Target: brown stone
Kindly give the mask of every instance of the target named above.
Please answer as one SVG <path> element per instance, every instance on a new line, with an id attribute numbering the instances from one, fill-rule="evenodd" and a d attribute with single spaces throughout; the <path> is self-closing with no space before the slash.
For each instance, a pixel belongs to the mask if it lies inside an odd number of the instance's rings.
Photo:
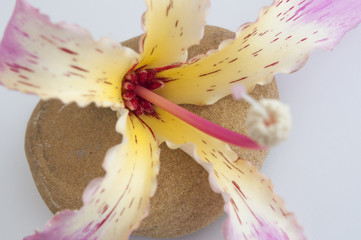
<path id="1" fill-rule="evenodd" d="M 25 150 L 35 183 L 42 197 L 49 208 L 54 213 L 63 209 L 75 209 L 81 207 L 81 194 L 89 181 L 104 174 L 101 164 L 107 149 L 112 146 L 121 142 L 121 136 L 115 132 L 116 114 L 109 109 L 97 108 L 93 105 L 83 108 L 79 108 L 74 104 L 64 105 L 59 101 L 54 100 L 45 102 L 40 101 L 29 120 L 25 142 Z M 209 186 L 207 172 L 191 158 L 180 150 L 170 150 L 163 144 L 161 148 L 161 165 L 158 180 L 158 189 L 151 201 L 151 208 L 149 216 L 143 221 L 140 227 L 134 234 L 138 235 L 157 238 L 168 238 L 185 235 L 201 229 L 216 220 L 223 212 L 223 201 L 220 195 L 213 193 Z M 226 97 L 213 105 L 200 107 L 187 105 L 186 108 L 212 121 L 228 128 L 244 133 L 244 122 L 248 105 L 243 102 L 236 102 L 230 97 Z M 235 36 L 232 32 L 215 27 L 206 27 L 205 37 L 199 46 L 192 47 L 189 51 L 189 57 L 217 48 L 221 41 Z M 252 151 L 234 147 L 235 151 L 243 158 L 249 160 L 259 168 L 262 164 L 268 152 L 262 151 Z M 273 82 L 265 86 L 257 86 L 251 94 L 256 98 L 265 97 L 278 98 L 277 85 Z M 138 44 L 138 37 L 127 41 L 122 44 L 136 49 Z"/>

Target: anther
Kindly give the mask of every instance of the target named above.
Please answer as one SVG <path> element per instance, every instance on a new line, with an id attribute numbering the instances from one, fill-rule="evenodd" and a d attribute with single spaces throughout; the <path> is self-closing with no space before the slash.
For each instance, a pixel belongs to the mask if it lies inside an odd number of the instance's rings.
<path id="1" fill-rule="evenodd" d="M 132 91 L 127 91 L 122 94 L 122 98 L 125 100 L 129 100 L 128 101 L 136 97 L 136 94 Z"/>
<path id="2" fill-rule="evenodd" d="M 136 98 L 134 98 L 130 100 L 125 100 L 124 103 L 128 109 L 132 111 L 136 110 L 139 106 L 138 99 Z"/>
<path id="3" fill-rule="evenodd" d="M 147 85 L 147 87 L 148 89 L 153 90 L 160 88 L 164 86 L 164 82 L 159 80 L 156 80 Z"/>
<path id="4" fill-rule="evenodd" d="M 123 81 L 122 86 L 123 89 L 126 90 L 131 91 L 135 89 L 136 85 L 128 81 Z"/>
<path id="5" fill-rule="evenodd" d="M 157 72 L 155 69 L 148 69 L 147 72 L 147 80 L 149 81 L 153 81 Z"/>
<path id="6" fill-rule="evenodd" d="M 135 83 L 137 86 L 138 82 L 137 75 L 133 72 L 129 73 L 125 75 L 125 80 L 129 81 L 130 82 Z"/>
<path id="7" fill-rule="evenodd" d="M 150 114 L 152 114 L 154 111 L 153 105 L 149 102 L 143 99 L 140 99 L 139 103 L 145 113 Z"/>
<path id="8" fill-rule="evenodd" d="M 138 79 L 140 85 L 144 85 L 146 83 L 147 83 L 148 78 L 147 80 L 148 71 L 146 70 L 139 70 L 141 71 L 137 71 L 137 75 Z"/>
<path id="9" fill-rule="evenodd" d="M 144 111 L 142 107 L 140 105 L 137 109 L 133 110 L 133 113 L 138 116 L 141 116 L 142 115 Z"/>

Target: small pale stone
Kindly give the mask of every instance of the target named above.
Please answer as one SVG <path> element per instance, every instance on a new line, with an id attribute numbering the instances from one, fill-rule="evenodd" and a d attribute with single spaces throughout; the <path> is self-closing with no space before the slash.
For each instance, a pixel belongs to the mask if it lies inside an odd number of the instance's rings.
<path id="1" fill-rule="evenodd" d="M 34 180 L 42 197 L 49 208 L 54 213 L 63 209 L 75 209 L 81 207 L 81 197 L 83 189 L 91 179 L 105 174 L 101 166 L 106 150 L 110 147 L 121 142 L 121 136 L 115 132 L 116 114 L 109 109 L 97 108 L 93 105 L 83 108 L 78 108 L 75 104 L 65 105 L 55 100 L 39 103 L 29 121 L 25 142 L 25 148 L 28 160 Z M 207 172 L 191 158 L 180 150 L 171 150 L 162 144 L 161 149 L 161 164 L 157 192 L 151 200 L 151 208 L 149 216 L 142 223 L 140 227 L 134 234 L 144 236 L 158 238 L 170 238 L 185 235 L 196 231 L 210 224 L 223 214 L 223 207 L 224 203 L 220 195 L 213 193 L 209 186 Z M 242 101 L 237 102 L 230 97 L 226 97 L 213 105 L 200 107 L 196 106 L 184 106 L 192 111 L 220 125 L 233 130 L 245 133 L 244 123 L 247 115 L 246 110 L 249 106 Z M 206 27 L 205 37 L 200 45 L 192 47 L 189 51 L 189 57 L 206 52 L 210 49 L 218 48 L 220 41 L 234 37 L 234 33 L 217 27 Z M 253 151 L 234 147 L 239 156 L 250 161 L 259 168 L 262 164 L 268 152 L 262 151 Z M 265 86 L 257 86 L 251 94 L 256 100 L 261 97 L 278 98 L 278 93 L 275 81 Z M 139 37 L 123 42 L 123 44 L 137 50 Z"/>

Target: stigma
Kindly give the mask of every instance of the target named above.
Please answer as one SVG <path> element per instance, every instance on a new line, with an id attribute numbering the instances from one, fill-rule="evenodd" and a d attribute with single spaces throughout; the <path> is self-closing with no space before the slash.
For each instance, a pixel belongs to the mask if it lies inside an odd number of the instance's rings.
<path id="1" fill-rule="evenodd" d="M 288 106 L 275 99 L 262 99 L 258 102 L 250 96 L 247 93 L 245 89 L 242 85 L 237 85 L 232 88 L 233 93 L 233 97 L 237 100 L 242 98 L 251 104 L 247 117 L 245 125 L 247 130 L 247 134 L 259 144 L 263 146 L 271 147 L 278 144 L 287 138 L 291 129 L 291 118 L 290 111 Z"/>

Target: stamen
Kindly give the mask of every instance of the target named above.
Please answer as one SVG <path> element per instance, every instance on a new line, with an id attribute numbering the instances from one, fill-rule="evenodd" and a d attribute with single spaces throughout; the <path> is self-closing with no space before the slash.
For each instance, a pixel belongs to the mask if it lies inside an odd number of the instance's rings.
<path id="1" fill-rule="evenodd" d="M 143 84 L 142 85 L 146 83 L 148 79 L 147 77 L 148 73 L 147 70 L 140 70 L 137 72 L 139 84 Z"/>
<path id="2" fill-rule="evenodd" d="M 133 83 L 138 84 L 138 80 L 137 75 L 133 72 L 126 74 L 125 79 L 126 80 Z"/>
<path id="3" fill-rule="evenodd" d="M 266 148 L 259 145 L 253 140 L 247 136 L 231 131 L 213 123 L 183 108 L 178 105 L 173 103 L 142 86 L 138 85 L 134 91 L 138 96 L 146 100 L 163 109 L 182 120 L 201 131 L 218 139 L 231 144 L 246 148 L 252 149 L 256 149 L 261 150 Z"/>
<path id="4" fill-rule="evenodd" d="M 136 110 L 136 108 L 137 110 L 139 106 L 138 99 L 136 98 L 134 98 L 130 100 L 124 100 L 124 105 L 125 103 L 126 107 L 132 111 Z"/>
<path id="5" fill-rule="evenodd" d="M 127 73 L 124 78 L 122 85 L 122 97 L 127 108 L 131 111 L 138 116 L 142 115 L 144 113 L 148 115 L 154 114 L 153 105 L 147 101 L 137 96 L 134 91 L 134 90 L 138 84 L 148 89 L 153 90 L 164 86 L 164 82 L 160 79 L 156 78 L 157 69 L 138 69 L 138 70 Z"/>
<path id="6" fill-rule="evenodd" d="M 136 85 L 130 82 L 126 81 L 125 80 L 122 84 L 123 89 L 126 90 L 130 90 L 128 91 L 134 90 Z"/>
<path id="7" fill-rule="evenodd" d="M 140 104 L 140 105 L 144 112 L 149 114 L 153 113 L 154 110 L 152 104 L 149 102 L 143 99 L 141 99 Z"/>
<path id="8" fill-rule="evenodd" d="M 132 91 L 127 91 L 122 94 L 122 98 L 125 100 L 129 100 L 128 101 L 136 97 L 136 94 Z"/>
<path id="9" fill-rule="evenodd" d="M 152 83 L 148 84 L 148 89 L 153 90 L 158 89 L 156 88 L 160 88 L 164 86 L 164 82 L 157 80 L 153 81 Z"/>

